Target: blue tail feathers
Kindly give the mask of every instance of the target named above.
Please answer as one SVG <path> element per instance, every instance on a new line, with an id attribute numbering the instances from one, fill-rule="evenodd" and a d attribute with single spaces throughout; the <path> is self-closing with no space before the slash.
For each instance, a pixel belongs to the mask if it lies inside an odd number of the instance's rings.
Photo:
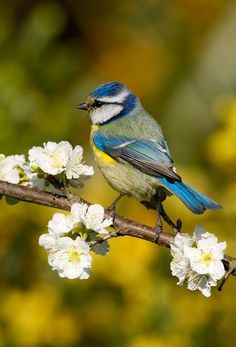
<path id="1" fill-rule="evenodd" d="M 204 211 L 208 209 L 215 210 L 222 208 L 219 204 L 202 194 L 190 186 L 183 182 L 178 181 L 170 182 L 165 178 L 161 178 L 160 180 L 163 186 L 169 191 L 173 194 L 177 196 L 192 212 L 196 214 L 200 214 L 204 213 Z"/>

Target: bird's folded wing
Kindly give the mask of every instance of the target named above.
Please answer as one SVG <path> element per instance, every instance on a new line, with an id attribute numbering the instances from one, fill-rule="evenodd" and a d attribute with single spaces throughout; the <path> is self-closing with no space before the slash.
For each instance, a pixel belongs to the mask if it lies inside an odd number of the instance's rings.
<path id="1" fill-rule="evenodd" d="M 168 148 L 164 139 L 158 142 L 153 140 L 147 140 L 133 139 L 126 137 L 119 137 L 105 136 L 100 133 L 96 133 L 93 138 L 94 143 L 99 149 L 103 151 L 109 155 L 113 158 L 121 162 L 127 162 L 131 164 L 138 169 L 146 174 L 158 177 L 164 177 L 175 180 L 181 181 L 181 177 L 176 174 L 172 159 L 170 157 Z"/>

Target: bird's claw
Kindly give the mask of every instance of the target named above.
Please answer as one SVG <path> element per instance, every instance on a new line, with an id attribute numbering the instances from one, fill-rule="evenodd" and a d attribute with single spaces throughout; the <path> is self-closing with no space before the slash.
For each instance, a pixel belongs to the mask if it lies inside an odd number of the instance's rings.
<path id="1" fill-rule="evenodd" d="M 112 219 L 114 225 L 115 214 L 115 211 L 117 203 L 121 200 L 120 199 L 125 195 L 122 191 L 119 195 L 107 209 L 107 210 L 109 213 Z"/>
<path id="2" fill-rule="evenodd" d="M 182 223 L 181 219 L 178 218 L 176 222 L 176 230 L 177 232 L 181 232 L 182 224 Z"/>
<path id="3" fill-rule="evenodd" d="M 114 225 L 115 215 L 115 208 L 113 205 L 112 207 L 113 203 L 111 206 L 107 208 L 107 210 L 112 220 L 113 225 Z"/>
<path id="4" fill-rule="evenodd" d="M 162 221 L 160 216 L 159 216 L 157 224 L 155 228 L 156 235 L 155 238 L 154 242 L 158 244 L 159 242 L 160 235 L 163 230 L 163 226 Z"/>

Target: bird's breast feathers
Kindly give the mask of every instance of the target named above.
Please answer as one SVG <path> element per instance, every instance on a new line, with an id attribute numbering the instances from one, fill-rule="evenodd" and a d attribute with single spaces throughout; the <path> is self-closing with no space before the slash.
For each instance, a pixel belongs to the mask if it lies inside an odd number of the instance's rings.
<path id="1" fill-rule="evenodd" d="M 93 138 L 95 134 L 99 129 L 99 126 L 97 125 L 92 125 L 91 130 L 90 142 L 95 158 L 97 163 L 100 167 L 111 164 L 115 164 L 117 161 L 100 149 L 98 148 L 94 142 Z"/>

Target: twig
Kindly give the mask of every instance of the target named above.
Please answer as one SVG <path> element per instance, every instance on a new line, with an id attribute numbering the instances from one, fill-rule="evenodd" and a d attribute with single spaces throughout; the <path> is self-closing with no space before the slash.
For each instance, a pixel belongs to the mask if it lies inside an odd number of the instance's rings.
<path id="1" fill-rule="evenodd" d="M 227 271 L 225 275 L 218 288 L 218 291 L 222 291 L 224 285 L 231 274 L 233 273 L 234 269 L 235 268 L 232 268 L 228 271 Z"/>
<path id="2" fill-rule="evenodd" d="M 107 240 L 112 238 L 116 238 L 121 236 L 125 236 L 122 231 L 118 230 L 116 230 L 114 231 L 109 233 L 109 235 L 105 235 L 105 236 L 100 238 L 96 240 L 92 240 L 87 243 L 90 245 L 90 247 L 97 246 L 95 245 L 100 244 Z"/>
<path id="3" fill-rule="evenodd" d="M 19 200 L 36 204 L 47 206 L 64 210 L 69 210 L 73 202 L 73 199 L 69 199 L 65 196 L 61 196 L 51 193 L 38 190 L 1 181 L 0 182 L 0 194 L 9 197 L 19 199 Z M 114 219 L 114 227 L 116 230 L 113 234 L 109 235 L 109 238 L 121 236 L 129 236 L 139 238 L 151 242 L 156 243 L 156 231 L 152 228 L 143 224 L 138 223 L 134 221 L 118 215 L 116 215 Z M 230 270 L 230 274 L 236 277 L 236 258 L 225 254 L 223 263 L 226 271 Z M 172 234 L 162 231 L 158 239 L 158 245 L 163 246 L 169 248 L 172 241 L 173 241 L 174 237 Z M 106 218 L 111 217 L 110 212 L 106 210 L 105 215 Z M 90 203 L 80 198 L 79 201 L 90 205 Z M 75 196 L 75 199 L 77 202 L 79 197 Z"/>

